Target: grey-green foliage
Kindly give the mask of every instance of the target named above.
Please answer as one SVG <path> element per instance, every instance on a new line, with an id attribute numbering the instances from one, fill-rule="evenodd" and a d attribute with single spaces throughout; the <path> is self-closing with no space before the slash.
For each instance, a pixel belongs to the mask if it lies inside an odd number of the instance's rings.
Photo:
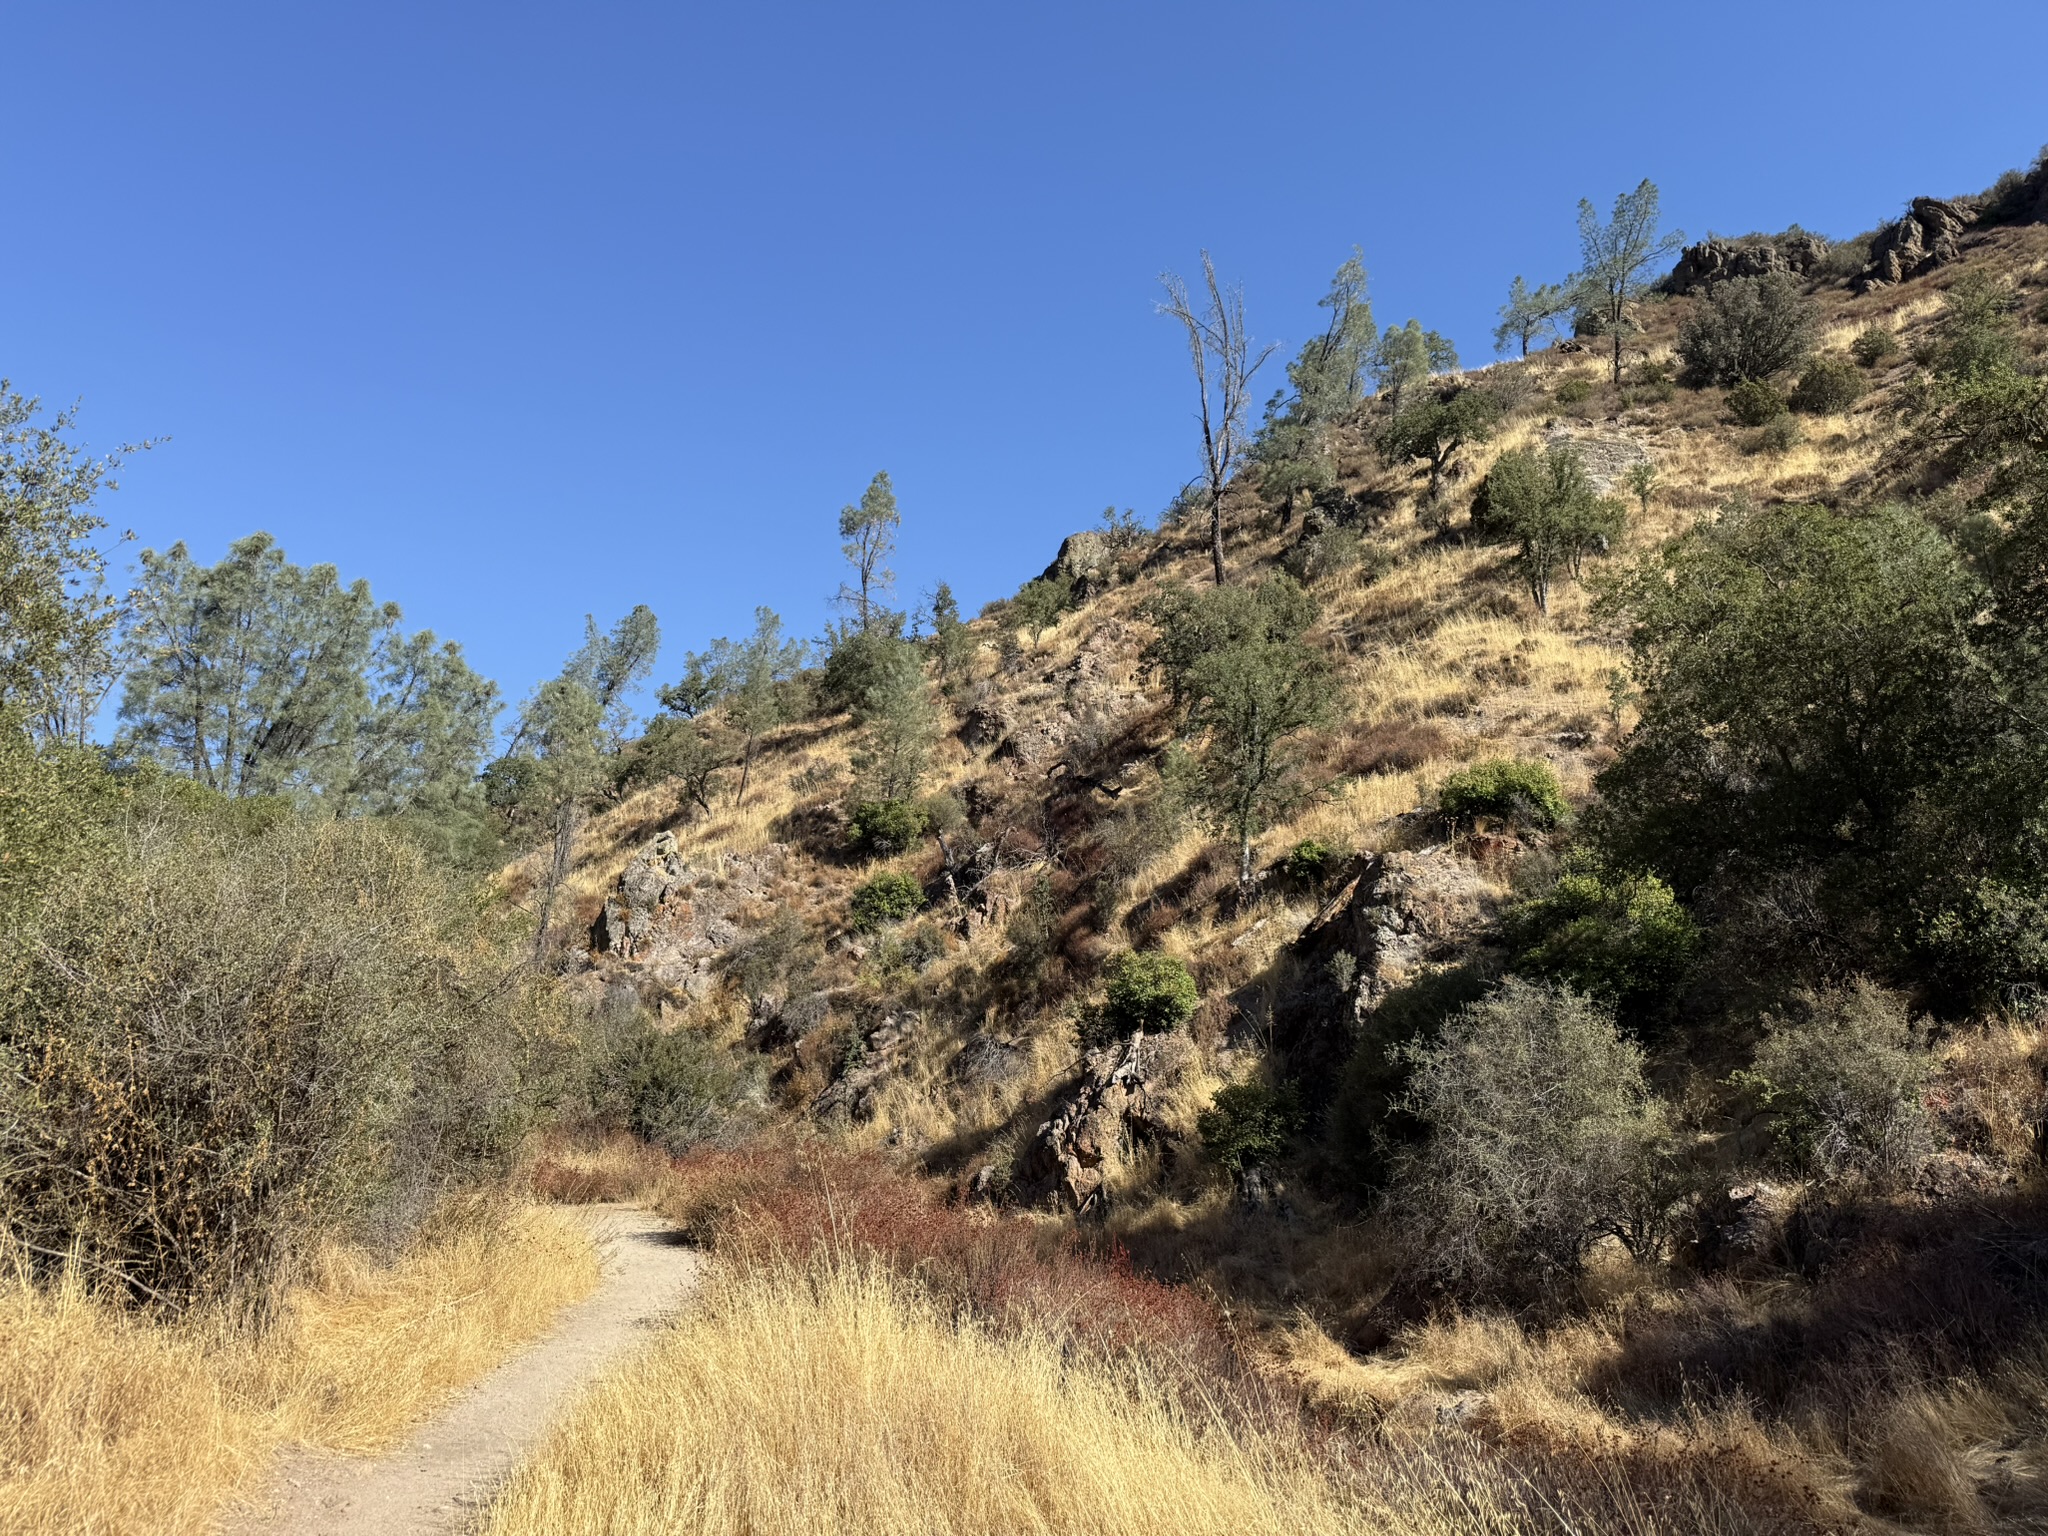
<path id="1" fill-rule="evenodd" d="M 1829 987 L 1803 997 L 1793 1012 L 1772 1017 L 1749 1070 L 1735 1074 L 1735 1084 L 1748 1090 L 1771 1117 L 1774 1148 L 1784 1167 L 1798 1175 L 1832 1181 L 1860 1178 L 1890 1188 L 1909 1182 L 1933 1147 L 1933 1131 L 1924 1095 L 1934 1063 L 1903 999 L 1861 977 L 1849 985 Z"/>
<path id="2" fill-rule="evenodd" d="M 35 920 L 7 932 L 0 957 L 0 1202 L 10 1235 L 53 1272 L 74 1252 L 97 1280 L 119 1275 L 137 1292 L 168 1302 L 278 1281 L 314 1241 L 372 1223 L 397 1236 L 451 1185 L 500 1170 L 548 1103 L 563 1067 L 546 982 L 531 973 L 502 974 L 484 907 L 430 867 L 410 844 L 380 820 L 263 816 L 164 774 L 132 795 L 103 843 L 66 864 Z"/>
<path id="3" fill-rule="evenodd" d="M 1142 654 L 1145 662 L 1161 671 L 1175 707 L 1184 709 L 1192 702 L 1191 675 L 1203 657 L 1228 646 L 1258 640 L 1294 640 L 1315 621 L 1317 602 L 1290 578 L 1272 578 L 1254 587 L 1232 588 L 1228 593 L 1201 592 L 1176 582 L 1165 585 L 1141 607 L 1141 613 L 1158 631 Z"/>
<path id="4" fill-rule="evenodd" d="M 606 751 L 619 751 L 631 729 L 630 691 L 650 674 L 660 646 L 659 623 L 653 611 L 645 604 L 636 606 L 607 632 L 600 630 L 593 616 L 586 615 L 585 642 L 569 659 L 561 675 L 579 683 L 597 701 L 603 721 Z"/>
<path id="5" fill-rule="evenodd" d="M 1640 1049 L 1618 1031 L 1609 1007 L 1560 986 L 1510 977 L 1493 994 L 1453 1015 L 1433 1041 L 1416 1042 L 1402 1052 L 1412 1071 L 1402 1108 L 1422 1125 L 1425 1139 L 1397 1162 L 1396 1202 L 1419 1239 L 1421 1262 L 1443 1282 L 1470 1293 L 1510 1300 L 1536 1300 L 1577 1275 L 1591 1246 L 1603 1236 L 1615 1236 L 1643 1261 L 1659 1255 L 1678 1191 L 1668 1114 L 1647 1088 Z"/>
<path id="6" fill-rule="evenodd" d="M 1612 383 L 1620 385 L 1624 334 L 1631 322 L 1631 308 L 1647 287 L 1652 269 L 1684 247 L 1682 231 L 1661 231 L 1660 195 L 1654 183 L 1645 178 L 1633 191 L 1618 195 L 1609 218 L 1603 221 L 1591 200 L 1582 199 L 1577 210 L 1582 265 L 1569 281 L 1575 306 L 1598 316 L 1612 343 Z"/>
<path id="7" fill-rule="evenodd" d="M 664 707 L 689 719 L 716 705 L 738 739 L 741 774 L 734 803 L 743 801 L 762 735 L 798 717 L 802 701 L 796 695 L 808 648 L 801 640 L 785 638 L 781 619 L 771 608 L 756 607 L 756 630 L 742 641 L 716 638 L 708 650 L 688 656 L 684 680 L 659 691 Z"/>
<path id="8" fill-rule="evenodd" d="M 853 612 L 856 624 L 864 631 L 872 627 L 884 596 L 893 588 L 894 574 L 885 564 L 894 551 L 901 516 L 888 473 L 878 471 L 857 504 L 843 507 L 838 518 L 842 552 L 854 569 L 855 583 L 842 585 L 837 600 Z"/>
<path id="9" fill-rule="evenodd" d="M 1801 290 L 1798 280 L 1786 272 L 1757 277 L 1730 279 L 1711 288 L 1682 327 L 1676 349 L 1687 383 L 1733 385 L 1743 381 L 1763 381 L 1799 365 L 1812 352 L 1818 333 L 1817 307 Z"/>
<path id="10" fill-rule="evenodd" d="M 959 606 L 949 584 L 941 581 L 932 595 L 930 612 L 932 627 L 930 646 L 942 681 L 950 683 L 964 677 L 970 667 L 976 646 L 973 635 L 961 617 Z"/>
<path id="11" fill-rule="evenodd" d="M 126 450 L 93 458 L 77 440 L 74 414 L 61 411 L 45 416 L 39 400 L 19 394 L 0 378 L 0 707 L 11 707 L 45 739 L 83 744 L 94 713 L 116 680 L 115 639 L 119 606 L 105 591 L 106 556 L 99 540 L 107 525 L 94 506 L 100 492 L 117 488 L 112 475 Z"/>
<path id="12" fill-rule="evenodd" d="M 1523 449 L 1504 453 L 1489 472 L 1473 507 L 1474 530 L 1490 542 L 1513 543 L 1524 583 L 1539 611 L 1548 614 L 1551 588 L 1561 574 L 1579 577 L 1587 554 L 1608 549 L 1626 525 L 1626 507 L 1619 501 L 1596 494 L 1579 453 L 1562 444 L 1541 458 Z"/>
<path id="13" fill-rule="evenodd" d="M 1454 345 L 1439 333 L 1424 330 L 1418 320 L 1411 317 L 1403 326 L 1389 325 L 1375 344 L 1368 363 L 1376 392 L 1387 399 L 1398 415 L 1406 392 L 1433 374 L 1455 370 L 1459 362 Z"/>
<path id="14" fill-rule="evenodd" d="M 457 645 L 438 643 L 429 631 L 406 637 L 396 605 L 377 603 L 362 579 L 343 586 L 333 565 L 296 566 L 266 533 L 236 541 L 219 564 L 202 567 L 182 544 L 143 553 L 125 637 L 131 661 L 120 710 L 124 750 L 174 768 L 220 794 L 318 797 L 348 809 L 398 810 L 429 789 L 449 792 L 474 779 L 498 705 L 497 689 L 468 667 Z"/>
<path id="15" fill-rule="evenodd" d="M 1315 425 L 1338 420 L 1364 398 L 1363 374 L 1377 335 L 1368 293 L 1368 277 L 1362 263 L 1362 251 L 1356 249 L 1334 274 L 1329 292 L 1317 304 L 1331 313 L 1324 332 L 1306 344 L 1287 370 L 1303 419 Z"/>
<path id="16" fill-rule="evenodd" d="M 1532 339 L 1553 327 L 1558 317 L 1572 308 L 1572 297 L 1561 284 L 1544 284 L 1531 289 L 1520 274 L 1513 279 L 1508 300 L 1499 310 L 1500 322 L 1493 333 L 1496 353 L 1505 353 L 1511 342 L 1518 345 L 1520 357 L 1527 357 Z"/>

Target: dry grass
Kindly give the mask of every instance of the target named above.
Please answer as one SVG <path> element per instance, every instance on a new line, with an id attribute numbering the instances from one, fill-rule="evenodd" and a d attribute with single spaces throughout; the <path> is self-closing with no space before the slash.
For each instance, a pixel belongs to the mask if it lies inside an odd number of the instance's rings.
<path id="1" fill-rule="evenodd" d="M 876 1264 L 826 1260 L 724 1268 L 698 1307 L 644 1355 L 605 1378 L 507 1488 L 484 1527 L 490 1536 L 626 1536 L 636 1533 L 843 1533 L 1088 1533 L 1092 1536 L 1249 1536 L 1369 1530 L 1394 1533 L 1637 1532 L 1757 1529 L 1702 1486 L 1680 1483 L 1633 1492 L 1572 1487 L 1567 1476 L 1529 1477 L 1462 1434 L 1406 1434 L 1365 1452 L 1280 1410 L 1250 1416 L 1222 1400 L 1190 1402 L 1152 1377 L 1137 1358 L 1074 1357 L 1056 1337 L 1035 1331 L 999 1333 L 943 1307 Z"/>
<path id="2" fill-rule="evenodd" d="M 553 1212 L 517 1210 L 449 1219 L 392 1265 L 377 1265 L 359 1253 L 334 1249 L 324 1257 L 314 1281 L 291 1295 L 276 1325 L 258 1336 L 214 1316 L 167 1323 L 149 1320 L 92 1293 L 76 1272 L 55 1288 L 39 1288 L 17 1270 L 0 1287 L 0 1529 L 23 1536 L 132 1533 L 167 1536 L 206 1531 L 225 1502 L 254 1485 L 278 1444 L 299 1442 L 348 1452 L 385 1447 L 456 1387 L 503 1358 L 596 1283 L 595 1255 L 581 1232 Z"/>

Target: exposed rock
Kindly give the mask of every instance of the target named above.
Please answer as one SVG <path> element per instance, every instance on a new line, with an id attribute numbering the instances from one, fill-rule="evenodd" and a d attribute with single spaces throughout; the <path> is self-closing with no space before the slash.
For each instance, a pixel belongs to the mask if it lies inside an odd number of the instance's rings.
<path id="1" fill-rule="evenodd" d="M 1685 249 L 1665 285 L 1671 293 L 1682 295 L 1700 291 L 1728 279 L 1787 273 L 1804 277 L 1818 268 L 1831 248 L 1827 239 L 1799 230 L 1775 236 L 1748 236 L 1734 239 L 1710 238 Z"/>
<path id="2" fill-rule="evenodd" d="M 1962 235 L 1979 220 L 1981 210 L 1974 199 L 1915 198 L 1904 218 L 1882 230 L 1873 242 L 1870 262 L 1858 280 L 1858 289 L 1864 292 L 1908 280 L 1957 258 Z"/>
<path id="3" fill-rule="evenodd" d="M 980 703 L 967 711 L 958 733 L 960 741 L 971 750 L 980 750 L 997 745 L 1010 733 L 1011 721 L 1000 706 L 993 703 Z"/>
<path id="4" fill-rule="evenodd" d="M 1698 1209 L 1696 1256 L 1701 1267 L 1710 1270 L 1768 1256 L 1783 1246 L 1787 1222 L 1798 1207 L 1800 1192 L 1797 1186 L 1776 1184 L 1760 1180 L 1703 1198 Z"/>
<path id="5" fill-rule="evenodd" d="M 1559 426 L 1544 433 L 1543 442 L 1546 450 L 1567 445 L 1579 454 L 1596 494 L 1609 495 L 1635 464 L 1649 461 L 1650 455 L 1641 443 L 1626 435 L 1577 431 Z"/>
<path id="6" fill-rule="evenodd" d="M 1108 538 L 1099 531 L 1084 530 L 1067 536 L 1054 560 L 1041 575 L 1041 579 L 1054 580 L 1063 578 L 1073 581 L 1075 600 L 1081 600 L 1106 588 L 1111 583 L 1114 551 Z"/>
<path id="7" fill-rule="evenodd" d="M 1100 1203 L 1110 1163 L 1126 1141 L 1152 1139 L 1165 1130 L 1152 1116 L 1152 1087 L 1148 1057 L 1159 1045 L 1140 1032 L 1125 1042 L 1090 1055 L 1080 1087 L 1038 1129 L 1018 1168 L 1022 1190 L 1029 1199 L 1055 1195 L 1080 1213 Z"/>
<path id="8" fill-rule="evenodd" d="M 1390 993 L 1436 966 L 1469 958 L 1485 940 L 1497 917 L 1499 897 L 1478 868 L 1444 846 L 1372 855 L 1352 884 L 1339 893 L 1296 942 L 1295 953 L 1309 975 L 1328 974 L 1334 962 L 1347 978 L 1338 1007 L 1316 1006 L 1276 1016 L 1274 1041 L 1288 1056 L 1291 1072 L 1313 1092 L 1333 1087 L 1367 1018 Z"/>
<path id="9" fill-rule="evenodd" d="M 892 1015 L 862 1036 L 860 1050 L 813 1105 L 820 1118 L 842 1114 L 858 1122 L 872 1121 L 881 1089 L 896 1070 L 903 1049 L 911 1036 L 910 1020 Z"/>
<path id="10" fill-rule="evenodd" d="M 655 981 L 695 998 L 706 996 L 716 983 L 716 964 L 722 953 L 742 937 L 741 910 L 764 900 L 783 867 L 787 849 L 774 843 L 753 854 L 723 855 L 718 871 L 699 869 L 682 858 L 672 833 L 663 833 L 625 867 L 591 931 L 591 958 L 631 965 Z"/>

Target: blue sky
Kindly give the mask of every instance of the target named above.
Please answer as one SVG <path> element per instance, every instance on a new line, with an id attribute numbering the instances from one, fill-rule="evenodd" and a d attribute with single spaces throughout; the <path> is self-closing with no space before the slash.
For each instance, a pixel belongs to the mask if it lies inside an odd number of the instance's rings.
<path id="1" fill-rule="evenodd" d="M 2048 141 L 2048 6 L 2032 3 L 1615 5 L 1115 4 L 960 5 L 352 4 L 8 6 L 0 16 L 13 196 L 0 246 L 0 373 L 55 403 L 81 399 L 90 440 L 169 439 L 130 467 L 107 512 L 148 546 L 185 538 L 203 559 L 262 527 L 300 561 L 330 560 L 468 651 L 515 698 L 558 667 L 583 624 L 647 601 L 664 622 L 663 677 L 713 634 L 740 632 L 763 601 L 815 634 L 839 579 L 834 517 L 884 467 L 901 498 L 903 594 L 949 579 L 969 608 L 1012 590 L 1112 501 L 1153 516 L 1196 467 L 1183 342 L 1153 308 L 1161 269 L 1193 271 L 1202 246 L 1243 289 L 1255 333 L 1298 345 L 1334 267 L 1362 245 L 1381 323 L 1417 315 L 1479 361 L 1510 278 L 1554 279 L 1574 263 L 1573 206 L 1655 178 L 1670 221 L 1694 235 L 1801 224 L 1839 237 L 1893 215 L 1911 195 L 1976 190 Z"/>

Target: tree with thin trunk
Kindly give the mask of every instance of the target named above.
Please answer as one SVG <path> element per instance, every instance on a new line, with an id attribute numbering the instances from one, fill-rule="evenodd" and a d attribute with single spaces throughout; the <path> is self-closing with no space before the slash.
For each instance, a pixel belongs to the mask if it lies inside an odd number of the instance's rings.
<path id="1" fill-rule="evenodd" d="M 1610 219 L 1603 223 L 1593 202 L 1583 198 L 1579 205 L 1578 220 L 1583 266 L 1572 282 L 1577 305 L 1599 312 L 1612 339 L 1612 379 L 1618 387 L 1621 376 L 1623 335 L 1629 321 L 1629 308 L 1647 285 L 1646 270 L 1683 249 L 1683 231 L 1660 232 L 1659 190 L 1647 177 L 1631 192 L 1617 196 Z"/>
<path id="2" fill-rule="evenodd" d="M 1175 273 L 1161 274 L 1167 298 L 1158 308 L 1185 327 L 1198 391 L 1203 457 L 1203 480 L 1209 503 L 1211 552 L 1216 585 L 1225 583 L 1221 496 L 1246 448 L 1246 416 L 1252 378 L 1275 349 L 1269 343 L 1254 356 L 1245 324 L 1242 289 L 1221 286 L 1208 252 L 1201 255 L 1206 298 L 1198 307 L 1185 281 Z"/>
<path id="3" fill-rule="evenodd" d="M 868 632 L 881 608 L 879 599 L 893 587 L 894 573 L 884 564 L 895 549 L 895 534 L 902 521 L 887 471 L 877 473 L 857 505 L 843 507 L 839 520 L 843 554 L 855 570 L 858 585 L 842 584 L 838 602 L 854 611 L 861 631 Z"/>
<path id="4" fill-rule="evenodd" d="M 1518 274 L 1513 280 L 1508 301 L 1499 311 L 1501 322 L 1493 332 L 1496 353 L 1505 353 L 1510 342 L 1519 343 L 1519 356 L 1526 359 L 1533 339 L 1553 326 L 1557 318 L 1572 307 L 1570 296 L 1561 284 L 1542 284 L 1532 290 Z"/>
<path id="5" fill-rule="evenodd" d="M 660 690 L 665 707 L 693 717 L 714 704 L 722 710 L 726 722 L 739 737 L 741 772 L 733 803 L 740 806 L 750 782 L 751 768 L 762 736 L 790 718 L 789 686 L 805 662 L 806 648 L 802 640 L 785 640 L 781 618 L 766 606 L 756 608 L 756 631 L 742 642 L 718 637 L 707 652 L 689 655 L 685 682 Z"/>

